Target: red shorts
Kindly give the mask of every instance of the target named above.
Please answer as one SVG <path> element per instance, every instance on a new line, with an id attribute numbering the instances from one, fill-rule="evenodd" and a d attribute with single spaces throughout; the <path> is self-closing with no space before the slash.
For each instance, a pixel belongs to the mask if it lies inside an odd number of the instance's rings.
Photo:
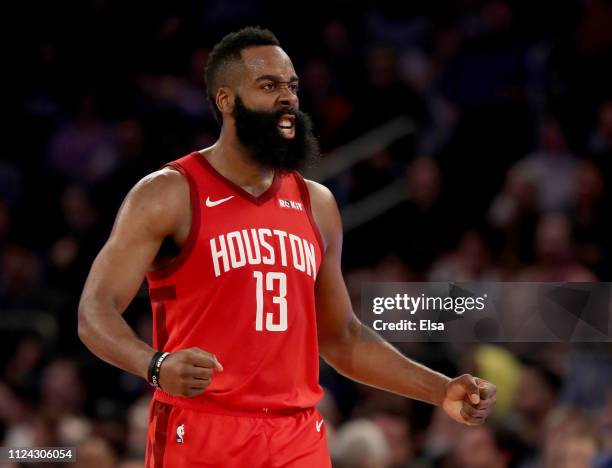
<path id="1" fill-rule="evenodd" d="M 189 409 L 164 403 L 153 398 L 151 404 L 145 464 L 146 468 L 278 468 L 282 467 L 301 468 L 332 468 L 326 441 L 326 429 L 322 417 L 315 407 L 284 415 L 216 412 Z"/>

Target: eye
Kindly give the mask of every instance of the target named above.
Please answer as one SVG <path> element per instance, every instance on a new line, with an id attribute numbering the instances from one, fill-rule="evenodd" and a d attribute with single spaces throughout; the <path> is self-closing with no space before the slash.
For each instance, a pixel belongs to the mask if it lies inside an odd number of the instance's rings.
<path id="1" fill-rule="evenodd" d="M 270 82 L 266 83 L 262 86 L 262 90 L 263 89 L 267 91 L 270 91 L 274 89 L 275 87 L 274 83 Z"/>
<path id="2" fill-rule="evenodd" d="M 295 94 L 299 91 L 299 84 L 297 83 L 292 83 L 288 85 L 290 91 Z"/>

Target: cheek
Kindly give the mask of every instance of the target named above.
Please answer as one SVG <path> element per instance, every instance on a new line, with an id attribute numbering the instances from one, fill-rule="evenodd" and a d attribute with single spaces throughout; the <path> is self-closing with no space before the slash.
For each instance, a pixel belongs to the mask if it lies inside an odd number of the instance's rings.
<path id="1" fill-rule="evenodd" d="M 242 97 L 243 103 L 249 108 L 255 110 L 263 110 L 268 111 L 273 109 L 275 101 L 274 96 L 270 94 L 262 92 L 254 92 Z"/>

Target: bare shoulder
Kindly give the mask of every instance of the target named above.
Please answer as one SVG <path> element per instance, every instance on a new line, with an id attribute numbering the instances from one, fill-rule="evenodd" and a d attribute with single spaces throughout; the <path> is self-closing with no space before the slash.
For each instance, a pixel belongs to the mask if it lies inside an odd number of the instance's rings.
<path id="1" fill-rule="evenodd" d="M 177 195 L 181 193 L 188 193 L 189 189 L 188 183 L 184 176 L 177 170 L 171 167 L 165 167 L 143 177 L 135 184 L 130 193 L 137 196 L 144 195 L 156 197 L 158 195 L 166 194 L 167 195 Z"/>
<path id="2" fill-rule="evenodd" d="M 337 205 L 334 195 L 328 188 L 321 184 L 312 180 L 304 179 L 308 189 L 313 217 L 320 231 L 325 243 L 326 248 L 331 243 L 335 243 L 342 235 L 342 229 L 339 211 Z"/>
<path id="3" fill-rule="evenodd" d="M 151 230 L 158 231 L 158 235 L 173 233 L 185 216 L 189 216 L 190 201 L 189 184 L 183 175 L 175 169 L 166 167 L 145 176 L 135 184 L 125 198 L 119 214 L 119 219 L 129 217 L 132 223 L 140 221 L 156 221 L 150 224 Z"/>
<path id="4" fill-rule="evenodd" d="M 317 205 L 316 206 L 321 209 L 328 209 L 335 208 L 336 205 L 335 198 L 331 191 L 324 185 L 314 181 L 308 179 L 304 179 L 309 192 L 310 199 L 313 206 Z"/>

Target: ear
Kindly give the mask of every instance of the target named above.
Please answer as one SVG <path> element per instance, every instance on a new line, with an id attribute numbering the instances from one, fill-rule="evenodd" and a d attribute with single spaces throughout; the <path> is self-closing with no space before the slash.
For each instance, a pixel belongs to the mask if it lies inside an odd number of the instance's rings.
<path id="1" fill-rule="evenodd" d="M 225 86 L 221 86 L 218 90 L 216 96 L 215 102 L 217 107 L 222 114 L 228 113 L 232 113 L 234 109 L 234 103 L 235 95 L 233 91 L 229 87 Z"/>

